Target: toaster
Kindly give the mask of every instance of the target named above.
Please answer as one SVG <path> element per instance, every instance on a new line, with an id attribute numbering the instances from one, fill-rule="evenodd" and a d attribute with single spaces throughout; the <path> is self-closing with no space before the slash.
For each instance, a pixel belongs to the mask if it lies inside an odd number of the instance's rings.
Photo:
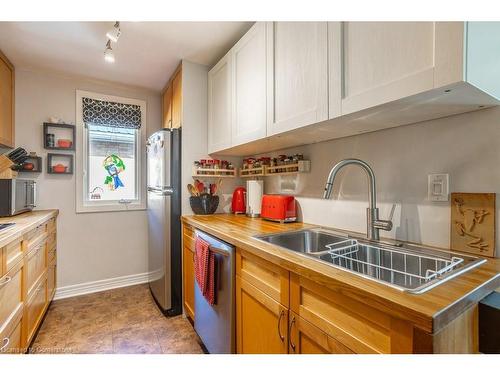
<path id="1" fill-rule="evenodd" d="M 261 218 L 268 220 L 282 222 L 292 222 L 296 221 L 296 204 L 294 196 L 288 195 L 271 195 L 263 195 L 262 199 L 261 212 Z"/>

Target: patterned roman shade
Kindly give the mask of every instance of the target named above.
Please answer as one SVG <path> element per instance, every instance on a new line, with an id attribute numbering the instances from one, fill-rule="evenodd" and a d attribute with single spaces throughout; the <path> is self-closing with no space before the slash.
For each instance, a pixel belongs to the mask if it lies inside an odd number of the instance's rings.
<path id="1" fill-rule="evenodd" d="M 141 111 L 139 105 L 128 104 L 105 101 L 84 97 L 82 98 L 83 110 L 83 119 L 85 126 L 89 125 L 98 125 L 134 129 L 139 129 L 141 126 Z"/>

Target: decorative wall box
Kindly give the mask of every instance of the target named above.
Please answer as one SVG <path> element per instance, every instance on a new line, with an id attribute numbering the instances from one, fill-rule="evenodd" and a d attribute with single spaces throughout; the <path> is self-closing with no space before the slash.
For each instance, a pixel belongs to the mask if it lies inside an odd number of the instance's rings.
<path id="1" fill-rule="evenodd" d="M 61 154 L 47 153 L 47 174 L 73 174 L 73 154 Z"/>
<path id="2" fill-rule="evenodd" d="M 43 141 L 45 149 L 54 150 L 60 150 L 75 151 L 75 141 L 76 137 L 75 126 L 70 124 L 48 123 L 43 123 Z"/>
<path id="3" fill-rule="evenodd" d="M 42 172 L 43 168 L 42 157 L 38 156 L 29 156 L 25 161 L 22 166 L 18 171 L 20 172 L 27 173 L 38 173 Z M 29 169 L 30 162 L 33 166 L 33 168 Z"/>

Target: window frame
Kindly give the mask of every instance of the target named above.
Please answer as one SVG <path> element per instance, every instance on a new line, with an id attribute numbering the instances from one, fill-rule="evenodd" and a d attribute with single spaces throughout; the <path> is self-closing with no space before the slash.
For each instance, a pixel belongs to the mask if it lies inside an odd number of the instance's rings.
<path id="1" fill-rule="evenodd" d="M 146 141 L 146 115 L 147 105 L 146 101 L 141 100 L 98 93 L 79 90 L 76 90 L 76 168 L 76 213 L 100 212 L 121 211 L 146 210 L 146 191 L 145 187 L 146 169 L 146 161 L 142 151 L 144 149 Z M 82 97 L 127 104 L 132 104 L 140 106 L 141 114 L 141 127 L 138 129 L 136 139 L 136 187 L 137 199 L 133 200 L 129 203 L 119 203 L 119 200 L 109 201 L 92 201 L 88 199 L 88 179 L 86 174 L 88 166 L 88 131 L 83 121 Z"/>

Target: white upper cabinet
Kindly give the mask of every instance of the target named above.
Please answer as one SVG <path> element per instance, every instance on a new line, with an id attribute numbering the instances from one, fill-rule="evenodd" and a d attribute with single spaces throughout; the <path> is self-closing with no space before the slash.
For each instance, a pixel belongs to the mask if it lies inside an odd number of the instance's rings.
<path id="1" fill-rule="evenodd" d="M 328 119 L 328 85 L 327 22 L 270 22 L 267 26 L 268 34 L 267 47 L 267 85 L 268 117 L 267 132 L 268 136 L 284 132 Z"/>
<path id="2" fill-rule="evenodd" d="M 266 105 L 266 26 L 266 22 L 257 22 L 230 51 L 232 70 L 232 140 L 231 145 L 235 146 L 262 138 L 266 137 L 266 114 L 267 116 Z"/>
<path id="3" fill-rule="evenodd" d="M 340 54 L 339 58 L 332 61 L 340 61 L 341 65 L 335 72 L 343 72 L 341 88 L 342 94 L 342 114 L 347 114 L 432 89 L 434 84 L 434 69 L 435 65 L 434 52 L 435 35 L 433 22 L 342 22 L 340 26 L 340 33 L 333 34 L 331 41 L 334 45 L 332 51 Z"/>
<path id="4" fill-rule="evenodd" d="M 467 81 L 467 70 L 471 65 L 466 62 L 466 50 L 476 44 L 466 43 L 470 37 L 467 28 L 475 27 L 462 22 L 330 22 L 329 27 L 329 72 L 330 118 L 346 115 L 384 104 L 422 94 L 414 99 L 408 99 L 412 105 L 418 103 L 418 107 L 412 107 L 415 112 L 420 112 L 423 117 L 413 116 L 411 109 L 405 113 L 397 113 L 403 123 L 413 119 L 422 121 L 425 117 L 434 118 L 459 112 L 467 106 L 459 108 L 446 105 L 446 99 L 436 100 L 435 95 L 442 95 L 443 91 L 434 94 L 432 90 Z M 457 98 L 450 100 L 450 104 L 466 104 L 473 95 L 460 86 L 461 91 L 456 91 Z M 489 34 L 495 35 L 495 26 L 490 24 L 489 31 L 483 29 L 481 46 L 489 38 Z M 423 103 L 430 100 L 443 102 L 437 113 L 432 111 L 437 109 L 435 102 L 426 108 Z M 402 103 L 403 108 L 408 108 L 409 103 Z M 484 68 L 484 63 L 474 65 Z M 476 57 L 485 55 L 476 53 Z"/>
<path id="5" fill-rule="evenodd" d="M 208 152 L 211 153 L 231 147 L 231 76 L 230 55 L 226 54 L 208 73 Z"/>

